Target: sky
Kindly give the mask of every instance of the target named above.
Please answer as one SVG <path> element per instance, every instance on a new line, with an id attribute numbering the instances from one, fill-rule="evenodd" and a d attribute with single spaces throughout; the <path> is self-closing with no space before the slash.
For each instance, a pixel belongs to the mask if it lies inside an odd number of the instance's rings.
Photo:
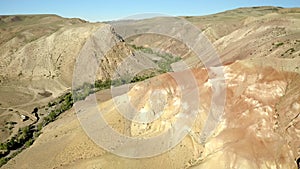
<path id="1" fill-rule="evenodd" d="M 122 0 L 0 0 L 0 15 L 27 14 L 56 14 L 65 17 L 71 18 L 75 17 L 84 19 L 90 21 L 107 21 L 120 19 L 134 15 L 148 13 L 158 13 L 173 16 L 193 16 L 206 15 L 224 11 L 241 7 L 262 6 L 300 7 L 300 0 L 126 0 L 128 1 Z"/>

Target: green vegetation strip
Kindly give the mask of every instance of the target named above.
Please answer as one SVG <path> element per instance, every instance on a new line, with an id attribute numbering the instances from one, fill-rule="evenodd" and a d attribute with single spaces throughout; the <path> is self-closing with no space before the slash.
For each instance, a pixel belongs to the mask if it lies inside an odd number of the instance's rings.
<path id="1" fill-rule="evenodd" d="M 177 56 L 173 56 L 172 54 L 166 53 L 156 52 L 151 49 L 152 48 L 147 48 L 142 46 L 130 45 L 133 49 L 140 51 L 142 51 L 144 53 L 153 54 L 161 58 L 162 59 L 158 61 L 154 61 L 158 66 L 160 68 L 159 72 L 162 73 L 170 72 L 172 71 L 171 64 L 179 61 L 181 58 Z"/>
<path id="2" fill-rule="evenodd" d="M 116 87 L 119 86 L 126 84 L 134 83 L 148 79 L 155 76 L 156 75 L 153 71 L 152 73 L 139 76 L 135 76 L 132 78 L 128 77 L 118 78 L 120 79 L 110 80 L 110 79 L 102 81 L 103 80 L 98 80 L 93 84 L 85 83 L 79 88 L 73 91 L 73 98 L 75 102 L 81 100 L 85 99 L 88 95 L 92 94 L 98 91 L 110 88 L 112 86 Z"/>
<path id="3" fill-rule="evenodd" d="M 32 124 L 23 128 L 20 128 L 17 134 L 4 143 L 0 143 L 0 167 L 7 163 L 11 159 L 23 150 L 31 146 L 41 133 L 42 128 L 48 124 L 56 120 L 59 115 L 64 112 L 68 110 L 73 106 L 74 102 L 85 99 L 88 95 L 104 89 L 108 89 L 112 86 L 119 86 L 125 84 L 138 82 L 155 76 L 155 73 L 148 74 L 150 75 L 136 76 L 131 79 L 121 78 L 123 79 L 109 80 L 102 81 L 100 80 L 96 81 L 94 84 L 90 84 L 86 83 L 78 89 L 73 91 L 73 94 L 69 92 L 61 96 L 54 101 L 48 103 L 48 108 L 54 108 L 49 113 L 41 122 Z M 34 114 L 38 111 L 36 107 L 33 112 Z"/>
<path id="4" fill-rule="evenodd" d="M 19 129 L 18 133 L 7 141 L 3 143 L 0 143 L 0 167 L 7 163 L 8 161 L 14 157 L 23 150 L 31 146 L 35 140 L 41 133 L 42 128 L 48 124 L 56 119 L 59 115 L 72 107 L 74 102 L 73 101 L 72 95 L 71 93 L 67 93 L 62 96 L 60 96 L 57 100 L 57 102 L 49 103 L 48 106 L 51 107 L 55 105 L 55 109 L 50 112 L 41 122 L 37 124 L 35 123 L 31 125 Z M 33 113 L 36 113 L 36 107 Z"/>

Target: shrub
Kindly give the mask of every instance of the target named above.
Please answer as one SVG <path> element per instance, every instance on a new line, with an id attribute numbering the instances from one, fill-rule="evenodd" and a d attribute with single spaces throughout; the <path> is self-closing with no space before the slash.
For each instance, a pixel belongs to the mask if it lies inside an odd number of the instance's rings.
<path id="1" fill-rule="evenodd" d="M 285 43 L 282 42 L 280 42 L 274 45 L 277 47 L 281 46 Z"/>
<path id="2" fill-rule="evenodd" d="M 43 123 L 39 123 L 37 126 L 37 131 L 41 131 L 43 126 Z"/>
<path id="3" fill-rule="evenodd" d="M 33 139 L 29 139 L 29 140 L 25 142 L 25 147 L 27 148 L 31 146 L 33 144 L 34 140 Z"/>
<path id="4" fill-rule="evenodd" d="M 9 159 L 4 157 L 0 158 L 0 167 L 7 163 Z"/>

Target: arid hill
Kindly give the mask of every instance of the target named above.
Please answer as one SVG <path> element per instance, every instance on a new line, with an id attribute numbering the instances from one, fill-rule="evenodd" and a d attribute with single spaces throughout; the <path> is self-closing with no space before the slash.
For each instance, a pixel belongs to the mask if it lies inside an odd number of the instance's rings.
<path id="1" fill-rule="evenodd" d="M 1 135 L 0 140 L 4 141 L 10 136 L 17 132 L 19 128 L 34 122 L 36 119 L 31 113 L 35 107 L 40 107 L 46 105 L 50 101 L 58 97 L 71 88 L 73 76 L 73 71 L 76 59 L 84 45 L 89 45 L 93 48 L 100 48 L 109 44 L 109 42 L 116 42 L 118 43 L 113 52 L 108 53 L 106 57 L 102 59 L 104 64 L 99 71 L 102 79 L 110 78 L 113 69 L 121 58 L 126 56 L 130 52 L 123 41 L 117 37 L 111 26 L 101 23 L 91 23 L 78 19 L 68 19 L 53 15 L 41 15 L 21 16 L 1 16 L 0 29 L 0 61 L 0 96 Z M 102 37 L 101 43 L 94 44 L 92 43 L 86 44 L 87 40 L 98 42 L 94 39 L 95 34 Z M 22 122 L 22 116 L 30 117 L 27 121 Z M 48 113 L 40 109 L 40 115 Z M 101 28 L 101 32 L 97 31 Z M 13 125 L 7 124 L 12 123 Z"/>
<path id="2" fill-rule="evenodd" d="M 249 168 L 296 168 L 295 159 L 299 154 L 299 136 L 297 132 L 299 128 L 299 112 L 300 98 L 298 93 L 299 89 L 300 75 L 295 73 L 279 72 L 271 68 L 256 67 L 238 62 L 225 67 L 226 87 L 226 100 L 224 117 L 214 131 L 212 137 L 208 137 L 204 145 L 201 142 L 200 137 L 208 115 L 212 93 L 212 88 L 205 69 L 195 69 L 193 72 L 198 81 L 200 105 L 195 123 L 187 136 L 174 148 L 163 154 L 149 158 L 135 159 L 121 158 L 100 148 L 87 136 L 75 115 L 73 109 L 65 113 L 56 121 L 45 128 L 42 134 L 32 146 L 11 160 L 3 168 L 119 168 L 232 168 L 236 167 Z M 110 110 L 102 112 L 107 122 L 118 132 L 136 137 L 148 138 L 162 133 L 172 126 L 179 117 L 180 109 L 183 104 L 174 107 L 174 102 L 182 102 L 180 95 L 180 89 L 170 74 L 164 74 L 137 84 L 126 94 L 99 104 L 100 110 Z M 128 95 L 132 104 L 142 113 L 142 109 L 150 115 L 154 109 L 150 106 L 153 90 L 160 93 L 156 99 L 165 100 L 165 105 L 162 116 L 154 122 L 141 124 L 128 121 L 118 112 L 118 107 L 115 103 Z M 94 117 L 93 111 L 89 109 L 81 111 L 87 118 Z M 103 97 L 101 91 L 96 97 Z M 147 146 L 143 149 L 147 152 Z M 188 106 L 193 103 L 187 102 Z M 136 114 L 137 117 L 143 114 Z M 157 142 L 157 147 L 161 146 Z"/>
<path id="3" fill-rule="evenodd" d="M 26 16 L 1 16 L 0 25 L 1 46 L 0 53 L 1 84 L 0 89 L 0 119 L 4 126 L 1 135 L 3 140 L 9 137 L 21 127 L 32 123 L 36 120 L 31 113 L 34 107 L 39 107 L 39 115 L 48 113 L 46 104 L 71 88 L 76 57 L 85 49 L 84 57 L 90 58 L 103 56 L 103 51 L 107 52 L 101 62 L 97 78 L 102 80 L 112 78 L 117 68 L 127 56 L 134 56 L 130 63 L 135 67 L 141 63 L 154 68 L 149 72 L 156 76 L 147 80 L 129 85 L 129 92 L 122 92 L 126 85 L 120 87 L 115 97 L 112 97 L 109 89 L 100 91 L 75 104 L 89 103 L 96 96 L 98 101 L 96 107 L 88 106 L 77 115 L 74 108 L 63 113 L 53 122 L 44 127 L 41 134 L 34 143 L 8 162 L 2 168 L 157 168 L 291 168 L 297 168 L 296 160 L 300 157 L 299 113 L 300 109 L 300 77 L 299 73 L 300 59 L 300 8 L 289 9 L 277 7 L 254 7 L 231 10 L 212 15 L 195 17 L 191 16 L 179 17 L 189 21 L 202 31 L 214 46 L 224 66 L 205 68 L 202 63 L 186 45 L 174 39 L 160 35 L 147 34 L 126 38 L 120 37 L 118 29 L 114 30 L 114 24 L 133 28 L 153 29 L 146 25 L 150 22 L 163 22 L 167 18 L 155 18 L 142 20 L 105 23 L 90 23 L 77 19 L 67 19 L 52 15 Z M 175 125 L 184 126 L 178 119 L 189 118 L 194 112 L 198 114 L 189 132 L 174 148 L 160 155 L 148 158 L 134 159 L 120 157 L 98 146 L 86 132 L 78 118 L 89 119 L 98 116 L 94 109 L 99 109 L 108 123 L 118 132 L 131 137 L 148 138 L 162 134 Z M 224 85 L 225 97 L 224 113 L 216 112 L 213 117 L 209 114 L 214 92 L 218 91 L 213 84 L 218 82 Z M 130 105 L 139 111 L 132 117 L 144 120 L 156 118 L 153 122 L 138 123 L 125 118 L 120 113 L 127 110 L 125 98 L 129 98 Z M 175 66 L 178 60 L 185 61 L 191 70 L 171 72 L 170 68 Z M 224 71 L 224 79 L 214 78 L 210 72 L 220 68 Z M 187 101 L 180 97 L 183 89 L 186 93 L 198 95 Z M 122 148 L 122 143 L 112 146 L 112 151 L 117 151 Z M 22 122 L 20 114 L 29 115 L 29 120 Z M 135 71 L 125 67 L 122 73 L 129 74 Z M 188 111 L 182 114 L 182 110 L 189 110 L 190 107 L 197 107 L 196 111 Z M 190 72 L 196 85 L 191 84 Z M 114 43 L 118 44 L 112 49 L 107 48 Z M 143 147 L 144 151 L 151 151 L 150 147 Z M 173 78 L 182 78 L 180 83 Z M 164 146 L 157 143 L 157 149 Z M 15 120 L 18 124 L 7 123 Z M 209 120 L 211 127 L 206 125 Z"/>
<path id="4" fill-rule="evenodd" d="M 300 33 L 299 29 L 300 22 L 299 18 L 300 12 L 300 8 L 294 8 L 288 9 L 276 7 L 255 7 L 251 8 L 241 8 L 211 15 L 195 17 L 189 16 L 182 17 L 192 23 L 200 29 L 213 44 L 217 51 L 223 63 L 228 64 L 237 60 L 246 60 L 258 65 L 266 64 L 276 69 L 281 70 L 293 71 L 299 73 L 299 55 L 300 43 L 299 39 Z M 189 48 L 177 40 L 160 35 L 147 34 L 129 38 L 128 42 L 140 46 L 145 46 L 158 49 L 169 52 L 182 57 L 192 67 L 197 66 L 201 66 L 201 62 Z M 150 29 L 148 22 L 164 23 L 165 18 L 155 18 L 146 20 L 124 23 L 124 26 L 133 27 L 143 27 L 143 29 Z"/>

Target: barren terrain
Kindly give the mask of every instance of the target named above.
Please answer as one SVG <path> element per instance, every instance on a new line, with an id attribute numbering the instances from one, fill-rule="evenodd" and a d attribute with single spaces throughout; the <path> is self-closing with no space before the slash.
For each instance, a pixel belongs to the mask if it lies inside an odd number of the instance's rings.
<path id="1" fill-rule="evenodd" d="M 103 89 L 75 103 L 79 105 L 92 102 L 93 96 L 97 97 L 97 105 L 87 107 L 76 113 L 74 107 L 68 110 L 43 127 L 39 136 L 35 137 L 35 141 L 1 168 L 157 168 L 291 168 L 297 168 L 296 160 L 300 158 L 300 117 L 300 74 L 300 8 L 289 9 L 277 7 L 254 7 L 252 8 L 241 8 L 207 16 L 184 16 L 179 18 L 185 19 L 199 28 L 210 41 L 216 50 L 224 67 L 205 67 L 192 50 L 178 40 L 160 35 L 148 34 L 125 38 L 121 37 L 114 25 L 135 29 L 135 27 L 151 30 L 147 23 L 167 22 L 166 18 L 161 17 L 143 20 L 100 23 L 90 23 L 77 18 L 68 19 L 53 15 L 13 16 L 0 16 L 0 139 L 2 143 L 18 133 L 19 129 L 32 124 L 39 123 L 57 107 L 50 104 L 60 102 L 60 96 L 71 90 L 74 70 L 78 56 L 84 56 L 87 63 L 96 57 L 100 59 L 96 80 L 101 80 L 101 85 L 109 79 L 115 80 L 116 70 L 128 56 L 131 67 L 124 66 L 119 75 L 133 74 L 142 66 L 152 68 L 134 76 L 137 80 L 118 84 L 115 95 L 111 95 L 111 89 Z M 108 124 L 115 130 L 127 136 L 147 139 L 164 133 L 175 125 L 187 127 L 179 121 L 197 112 L 194 123 L 186 136 L 172 149 L 154 157 L 137 159 L 126 158 L 115 155 L 113 151 L 118 152 L 122 145 L 114 145 L 111 153 L 97 145 L 93 138 L 88 136 L 80 118 L 89 119 L 100 115 L 94 110 L 100 110 Z M 214 92 L 218 91 L 213 84 L 219 82 L 224 83 L 226 92 L 224 113 L 217 112 L 213 120 L 209 113 Z M 129 103 L 138 111 L 133 115 L 134 119 L 147 120 L 155 118 L 153 122 L 138 123 L 127 119 L 119 112 L 129 110 L 124 98 L 129 98 Z M 223 69 L 225 78 L 220 81 L 209 74 L 216 69 Z M 191 70 L 172 71 L 179 61 L 184 61 Z M 182 97 L 182 90 L 190 94 L 198 94 L 187 102 Z M 182 83 L 178 83 L 173 77 L 180 77 Z M 38 118 L 33 114 L 36 107 L 38 111 Z M 151 151 L 151 147 L 143 147 L 144 151 Z M 157 142 L 157 150 L 164 146 Z M 191 110 L 183 114 L 184 109 Z M 195 112 L 191 107 L 198 107 Z M 191 83 L 194 78 L 196 86 Z M 193 78 L 188 77 L 192 72 Z M 207 127 L 208 122 L 213 125 Z M 124 90 L 128 86 L 128 91 Z"/>

